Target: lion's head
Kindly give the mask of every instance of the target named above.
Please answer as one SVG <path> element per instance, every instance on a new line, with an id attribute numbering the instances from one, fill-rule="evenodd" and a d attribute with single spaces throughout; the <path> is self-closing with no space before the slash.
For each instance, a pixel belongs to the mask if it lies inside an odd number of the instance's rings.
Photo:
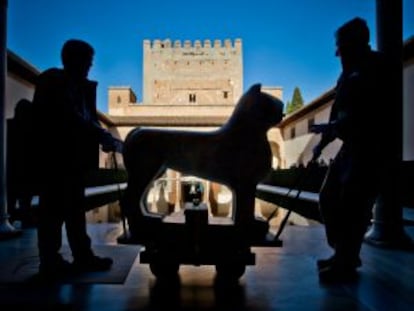
<path id="1" fill-rule="evenodd" d="M 240 99 L 237 104 L 233 114 L 228 122 L 234 123 L 237 122 L 241 122 L 250 127 L 267 129 L 278 124 L 282 120 L 283 116 L 284 105 L 281 100 L 271 95 L 261 91 L 261 84 L 254 84 L 249 89 Z"/>

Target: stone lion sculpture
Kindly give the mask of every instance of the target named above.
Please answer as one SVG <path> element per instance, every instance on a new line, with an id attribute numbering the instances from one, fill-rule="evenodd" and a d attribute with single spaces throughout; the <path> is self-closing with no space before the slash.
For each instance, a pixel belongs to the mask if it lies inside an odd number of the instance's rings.
<path id="1" fill-rule="evenodd" d="M 167 168 L 175 170 L 188 175 L 192 175 L 228 186 L 233 192 L 233 200 L 232 218 L 236 226 L 248 225 L 255 221 L 254 209 L 256 186 L 268 173 L 271 168 L 272 153 L 267 137 L 267 131 L 281 121 L 283 116 L 283 102 L 275 97 L 261 91 L 261 84 L 255 84 L 241 97 L 228 121 L 219 129 L 208 132 L 138 128 L 131 130 L 125 139 L 123 153 L 124 164 L 128 174 L 128 181 L 121 204 L 121 208 L 128 222 L 129 232 L 131 239 L 138 239 L 141 234 L 150 234 L 146 230 L 161 222 L 162 215 L 149 212 L 145 199 L 153 181 L 161 175 Z"/>

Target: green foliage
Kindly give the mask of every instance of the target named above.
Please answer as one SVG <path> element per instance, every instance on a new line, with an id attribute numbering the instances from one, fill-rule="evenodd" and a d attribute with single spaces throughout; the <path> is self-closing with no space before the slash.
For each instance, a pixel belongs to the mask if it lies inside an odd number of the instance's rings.
<path id="1" fill-rule="evenodd" d="M 285 112 L 288 113 L 288 111 L 292 110 L 291 109 L 291 103 L 288 99 L 285 106 Z"/>
<path id="2" fill-rule="evenodd" d="M 289 114 L 303 107 L 304 105 L 304 101 L 299 88 L 297 87 L 296 86 L 293 93 L 292 100 L 289 102 L 288 100 L 286 107 L 286 113 Z"/>

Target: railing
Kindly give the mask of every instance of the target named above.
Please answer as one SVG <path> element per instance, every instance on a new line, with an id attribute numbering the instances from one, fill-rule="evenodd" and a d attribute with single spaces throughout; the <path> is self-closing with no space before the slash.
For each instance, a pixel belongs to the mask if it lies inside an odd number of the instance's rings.
<path id="1" fill-rule="evenodd" d="M 309 177 L 309 184 L 301 183 L 303 187 L 297 184 L 298 175 L 302 174 L 298 168 L 287 170 L 274 171 L 272 176 L 267 180 L 257 186 L 257 191 L 256 196 L 260 199 L 277 205 L 283 208 L 289 209 L 299 214 L 304 217 L 316 220 L 321 221 L 319 213 L 319 194 L 316 190 L 320 187 L 322 179 L 325 173 L 325 168 L 322 167 L 312 172 Z M 414 196 L 412 193 L 412 181 L 414 174 L 414 161 L 403 161 L 398 175 L 399 177 L 397 181 L 399 193 L 399 201 L 405 210 L 414 208 Z"/>
<path id="2" fill-rule="evenodd" d="M 303 191 L 296 189 L 289 189 L 289 188 L 270 185 L 262 184 L 257 185 L 257 190 L 260 191 L 272 194 L 283 196 L 289 198 L 295 198 L 306 201 L 316 203 L 320 202 L 319 201 L 319 193 L 311 192 L 307 191 Z"/>
<path id="3" fill-rule="evenodd" d="M 274 204 L 278 206 L 292 211 L 306 218 L 320 221 L 319 204 L 319 190 L 327 170 L 326 166 L 313 165 L 308 167 L 298 167 L 287 169 L 281 169 L 273 170 L 266 179 L 257 185 L 256 197 L 263 200 Z"/>

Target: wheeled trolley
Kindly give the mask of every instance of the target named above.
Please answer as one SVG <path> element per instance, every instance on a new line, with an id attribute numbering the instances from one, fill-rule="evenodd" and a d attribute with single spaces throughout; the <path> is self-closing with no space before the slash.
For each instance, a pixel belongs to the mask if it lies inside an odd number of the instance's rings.
<path id="1" fill-rule="evenodd" d="M 246 230 L 235 226 L 231 218 L 227 217 L 216 217 L 209 215 L 207 207 L 204 203 L 198 205 L 187 203 L 182 211 L 165 216 L 160 224 L 155 238 L 149 243 L 145 243 L 145 250 L 140 253 L 140 262 L 148 264 L 153 274 L 158 278 L 176 276 L 179 270 L 180 265 L 215 265 L 217 278 L 228 280 L 238 280 L 244 273 L 247 265 L 255 265 L 255 254 L 251 250 L 251 246 L 272 246 L 277 247 L 282 245 L 281 240 L 274 240 L 272 236 L 268 231 L 268 225 L 266 220 L 257 220 L 256 224 Z"/>

